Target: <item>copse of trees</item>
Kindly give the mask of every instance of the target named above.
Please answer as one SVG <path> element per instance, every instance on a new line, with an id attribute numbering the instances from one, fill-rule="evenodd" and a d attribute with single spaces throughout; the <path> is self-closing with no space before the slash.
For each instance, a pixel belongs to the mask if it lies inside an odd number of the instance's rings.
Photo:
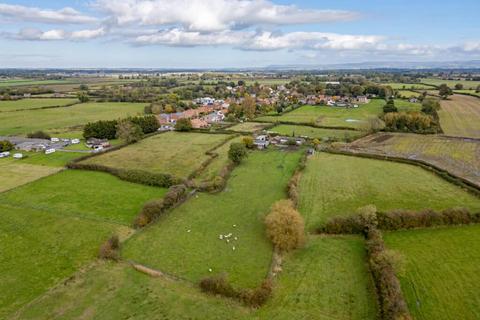
<path id="1" fill-rule="evenodd" d="M 148 116 L 130 117 L 125 119 L 115 120 L 102 120 L 86 124 L 84 127 L 83 135 L 85 139 L 93 138 L 104 139 L 115 139 L 117 136 L 117 127 L 119 123 L 125 120 L 129 122 L 133 125 L 138 126 L 143 134 L 147 134 L 155 132 L 159 127 L 158 121 L 155 116 L 151 115 L 146 115 Z"/>
<path id="2" fill-rule="evenodd" d="M 436 115 L 436 113 L 440 108 L 440 104 L 438 100 L 433 98 L 425 98 L 422 102 L 422 107 L 421 111 L 426 114 L 433 115 L 431 116 Z"/>
<path id="3" fill-rule="evenodd" d="M 394 112 L 398 112 L 398 110 L 395 105 L 394 100 L 393 98 L 389 98 L 386 104 L 383 108 L 383 112 L 386 113 Z"/>
<path id="4" fill-rule="evenodd" d="M 122 140 L 127 143 L 133 143 L 137 142 L 142 139 L 143 135 L 143 133 L 142 128 L 138 125 L 127 119 L 123 119 L 123 120 L 118 121 L 116 128 L 116 137 L 121 140 Z"/>
<path id="5" fill-rule="evenodd" d="M 459 83 L 458 82 L 455 86 L 455 90 L 462 90 L 463 88 L 463 84 Z"/>
<path id="6" fill-rule="evenodd" d="M 190 119 L 186 118 L 181 118 L 183 119 L 178 119 L 175 125 L 175 130 L 185 132 L 192 130 L 192 124 Z"/>
<path id="7" fill-rule="evenodd" d="M 432 116 L 428 115 L 418 112 L 401 112 L 397 113 L 393 112 L 384 115 L 383 119 L 385 123 L 385 131 L 402 132 L 431 133 L 435 133 L 437 130 L 435 123 Z"/>

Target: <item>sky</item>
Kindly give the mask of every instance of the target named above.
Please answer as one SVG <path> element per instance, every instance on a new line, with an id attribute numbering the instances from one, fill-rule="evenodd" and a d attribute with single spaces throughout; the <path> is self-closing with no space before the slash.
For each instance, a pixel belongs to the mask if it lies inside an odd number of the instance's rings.
<path id="1" fill-rule="evenodd" d="M 321 1 L 307 0 L 96 0 L 51 1 L 0 0 L 0 67 L 58 68 L 226 68 L 264 67 L 271 65 L 324 65 L 340 63 L 382 62 L 387 61 L 403 62 L 480 60 L 480 0 L 439 1 L 435 0 L 338 0 Z"/>

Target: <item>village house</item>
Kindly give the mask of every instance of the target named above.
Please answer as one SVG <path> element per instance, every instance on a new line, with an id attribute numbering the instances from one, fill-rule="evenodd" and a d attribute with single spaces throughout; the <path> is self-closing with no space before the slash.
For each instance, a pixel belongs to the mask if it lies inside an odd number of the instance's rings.
<path id="1" fill-rule="evenodd" d="M 259 135 L 255 137 L 254 141 L 254 145 L 259 149 L 266 149 L 270 143 L 269 138 L 267 135 Z"/>
<path id="2" fill-rule="evenodd" d="M 192 128 L 198 129 L 205 128 L 209 127 L 209 123 L 206 121 L 200 118 L 196 118 L 191 120 Z"/>

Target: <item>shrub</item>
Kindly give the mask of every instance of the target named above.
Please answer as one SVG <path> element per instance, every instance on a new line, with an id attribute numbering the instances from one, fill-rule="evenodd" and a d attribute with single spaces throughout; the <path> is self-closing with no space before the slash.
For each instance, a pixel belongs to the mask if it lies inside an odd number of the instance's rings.
<path id="1" fill-rule="evenodd" d="M 228 155 L 229 159 L 236 164 L 240 164 L 243 159 L 248 156 L 247 151 L 245 145 L 242 143 L 232 143 L 229 148 Z"/>
<path id="2" fill-rule="evenodd" d="M 254 141 L 252 137 L 248 136 L 247 137 L 243 137 L 242 141 L 246 148 L 251 149 L 254 147 Z"/>
<path id="3" fill-rule="evenodd" d="M 226 274 L 222 274 L 214 276 L 205 278 L 200 281 L 200 287 L 203 292 L 215 295 L 221 295 L 225 297 L 234 298 L 238 298 L 241 294 L 235 290 L 228 281 Z"/>
<path id="4" fill-rule="evenodd" d="M 385 129 L 388 131 L 414 132 L 419 133 L 435 133 L 437 130 L 436 125 L 433 119 L 430 115 L 423 114 L 419 112 L 402 112 L 396 113 L 388 113 L 384 115 Z"/>
<path id="5" fill-rule="evenodd" d="M 44 139 L 49 140 L 51 139 L 50 135 L 42 131 L 35 131 L 35 132 L 27 134 L 28 139 L 29 138 Z"/>
<path id="6" fill-rule="evenodd" d="M 398 112 L 398 110 L 395 106 L 394 101 L 391 97 L 387 102 L 385 106 L 383 108 L 383 112 L 385 113 Z"/>
<path id="7" fill-rule="evenodd" d="M 128 118 L 131 122 L 139 126 L 144 134 L 152 133 L 157 131 L 160 126 L 160 125 L 157 119 L 154 115 L 149 115 L 145 116 L 141 116 Z"/>
<path id="8" fill-rule="evenodd" d="M 298 205 L 299 197 L 298 185 L 299 185 L 301 175 L 300 171 L 296 171 L 290 180 L 287 186 L 287 193 L 289 198 L 293 203 L 295 207 Z"/>
<path id="9" fill-rule="evenodd" d="M 271 279 L 265 279 L 262 283 L 258 288 L 252 289 L 243 290 L 241 293 L 241 300 L 247 305 L 252 307 L 257 308 L 265 304 L 272 294 L 273 290 L 273 283 Z"/>
<path id="10" fill-rule="evenodd" d="M 295 208 L 291 200 L 280 200 L 273 204 L 270 213 L 266 216 L 265 221 L 268 236 L 276 248 L 281 251 L 290 251 L 302 245 L 304 241 L 304 223 L 303 218 Z"/>
<path id="11" fill-rule="evenodd" d="M 110 238 L 104 243 L 102 245 L 100 248 L 99 253 L 99 257 L 103 259 L 114 260 L 116 260 L 115 261 L 119 259 L 119 254 L 120 244 L 118 236 L 115 235 Z"/>
<path id="12" fill-rule="evenodd" d="M 14 149 L 14 145 L 9 141 L 5 140 L 1 140 L 3 141 L 0 141 L 0 152 L 2 152 L 9 151 Z"/>
<path id="13" fill-rule="evenodd" d="M 178 119 L 175 125 L 175 130 L 180 131 L 186 132 L 192 130 L 192 124 L 190 120 L 191 119 L 183 118 L 182 119 Z"/>

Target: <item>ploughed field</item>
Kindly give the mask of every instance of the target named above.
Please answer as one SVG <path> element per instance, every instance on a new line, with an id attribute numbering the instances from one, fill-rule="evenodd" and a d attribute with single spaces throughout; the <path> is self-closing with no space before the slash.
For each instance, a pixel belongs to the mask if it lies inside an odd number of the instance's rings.
<path id="1" fill-rule="evenodd" d="M 455 136 L 474 138 L 480 138 L 480 99 L 474 97 L 462 95 L 454 95 L 445 100 L 441 100 L 441 108 L 438 112 L 440 119 L 440 124 L 443 130 L 446 135 Z"/>
<path id="2" fill-rule="evenodd" d="M 81 163 L 96 164 L 114 168 L 141 170 L 157 173 L 170 174 L 177 177 L 186 178 L 205 161 L 212 157 L 205 152 L 212 151 L 233 137 L 232 135 L 220 134 L 186 133 L 176 132 L 167 132 L 144 139 L 137 143 L 118 150 L 106 153 L 86 160 Z"/>
<path id="3" fill-rule="evenodd" d="M 448 137 L 436 135 L 421 135 L 394 133 L 379 133 L 359 139 L 346 147 L 347 151 L 384 155 L 409 159 L 414 160 L 421 160 L 432 164 L 453 174 L 468 180 L 480 186 L 480 140 Z"/>
<path id="4" fill-rule="evenodd" d="M 144 108 L 146 104 L 142 103 L 97 103 L 93 102 L 91 103 L 77 104 L 70 107 L 62 108 L 41 109 L 25 111 L 25 110 L 1 113 L 0 120 L 0 135 L 9 135 L 26 134 L 37 130 L 50 131 L 53 129 L 62 129 L 74 127 L 80 127 L 89 122 L 93 122 L 99 120 L 110 120 L 143 114 Z"/>
<path id="5" fill-rule="evenodd" d="M 367 104 L 360 104 L 358 108 L 351 108 L 324 106 L 303 106 L 290 112 L 285 113 L 279 116 L 266 116 L 257 118 L 258 121 L 279 122 L 283 121 L 297 123 L 308 123 L 314 125 L 330 127 L 346 127 L 360 129 L 365 126 L 369 118 L 376 117 L 383 113 L 383 106 L 387 103 L 382 99 L 373 99 Z M 395 104 L 399 111 L 419 111 L 421 107 L 420 104 L 412 103 L 402 100 L 395 100 Z"/>
<path id="6" fill-rule="evenodd" d="M 440 320 L 455 319 L 480 319 L 480 276 L 478 269 L 480 262 L 480 225 L 467 226 L 403 231 L 391 232 L 384 235 L 385 242 L 388 248 L 395 250 L 404 256 L 406 262 L 405 274 L 400 276 L 401 286 L 411 313 L 414 319 L 436 319 Z"/>
<path id="7" fill-rule="evenodd" d="M 416 166 L 380 160 L 367 159 L 349 156 L 318 153 L 309 159 L 300 184 L 300 200 L 299 209 L 305 218 L 307 228 L 311 230 L 325 222 L 329 217 L 354 214 L 357 208 L 373 203 L 381 211 L 397 209 L 406 209 L 415 210 L 430 209 L 439 210 L 456 207 L 464 207 L 480 211 L 480 199 L 430 172 Z"/>

